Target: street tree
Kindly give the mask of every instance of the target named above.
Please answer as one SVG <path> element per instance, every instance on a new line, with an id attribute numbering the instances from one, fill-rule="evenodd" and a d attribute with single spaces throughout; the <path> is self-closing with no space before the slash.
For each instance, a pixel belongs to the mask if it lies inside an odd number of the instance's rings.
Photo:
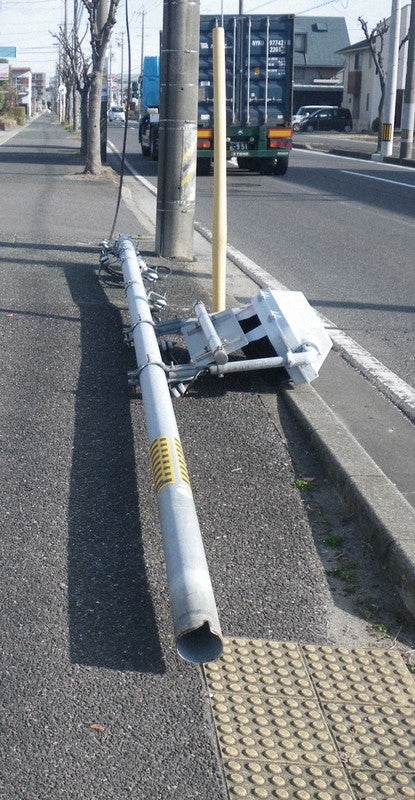
<path id="1" fill-rule="evenodd" d="M 86 30 L 82 37 L 80 37 L 77 30 L 72 31 L 68 36 L 63 28 L 61 27 L 58 34 L 55 37 L 59 43 L 61 52 L 64 56 L 62 60 L 66 67 L 66 71 L 70 73 L 70 85 L 74 85 L 80 97 L 81 153 L 87 155 L 88 131 L 88 104 L 92 73 L 92 64 L 91 57 L 86 55 L 83 48 L 83 41 L 86 35 Z M 66 82 L 64 77 L 63 79 L 66 86 Z"/>
<path id="2" fill-rule="evenodd" d="M 386 82 L 386 76 L 384 64 L 384 52 L 385 36 L 390 27 L 388 22 L 384 19 L 379 21 L 369 34 L 367 22 L 361 17 L 358 18 L 366 38 L 379 80 L 381 93 L 378 108 L 378 113 L 377 152 L 381 152 L 381 134 L 385 96 Z"/>
<path id="3" fill-rule="evenodd" d="M 101 19 L 103 0 L 81 0 L 88 13 L 91 47 L 92 67 L 89 99 L 87 149 L 85 173 L 99 175 L 102 170 L 100 122 L 101 112 L 101 102 L 103 78 L 107 46 L 110 40 L 112 30 L 116 22 L 116 12 L 121 0 L 108 0 L 108 15 L 101 28 L 99 23 Z"/>

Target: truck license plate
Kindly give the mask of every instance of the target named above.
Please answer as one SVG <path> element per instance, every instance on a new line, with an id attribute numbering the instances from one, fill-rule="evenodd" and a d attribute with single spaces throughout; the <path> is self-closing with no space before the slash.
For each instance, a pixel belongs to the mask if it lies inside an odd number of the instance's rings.
<path id="1" fill-rule="evenodd" d="M 235 151 L 238 152 L 243 152 L 248 150 L 247 142 L 243 142 L 239 141 L 233 142 L 231 140 L 230 145 L 230 149 Z"/>

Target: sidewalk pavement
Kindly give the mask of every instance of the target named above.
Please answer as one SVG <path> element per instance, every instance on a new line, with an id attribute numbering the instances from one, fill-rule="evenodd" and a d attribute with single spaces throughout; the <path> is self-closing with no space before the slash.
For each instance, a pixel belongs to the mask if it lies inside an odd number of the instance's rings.
<path id="1" fill-rule="evenodd" d="M 224 660 L 201 670 L 178 661 L 172 639 L 164 567 L 141 399 L 129 393 L 125 375 L 136 364 L 122 340 L 122 328 L 129 318 L 121 282 L 98 270 L 99 244 L 112 226 L 118 185 L 111 168 L 99 179 L 83 176 L 77 141 L 50 117 L 40 117 L 0 148 L 0 170 L 4 198 L 2 229 L 0 393 L 3 451 L 0 499 L 4 527 L 1 565 L 4 693 L 3 771 L 5 800 L 98 800 L 102 795 L 120 800 L 226 800 L 230 798 L 360 798 L 362 781 L 375 794 L 387 783 L 390 791 L 415 791 L 413 715 L 415 687 L 407 666 L 414 629 L 374 552 L 361 541 L 353 516 L 338 501 L 331 484 L 283 402 L 280 386 L 258 381 L 255 375 L 203 380 L 174 404 L 226 642 Z M 143 258 L 149 265 L 173 267 L 167 286 L 169 317 L 190 315 L 193 302 L 201 298 L 209 305 L 209 264 L 168 262 L 154 254 L 153 197 L 127 178 L 115 233 L 138 237 Z M 379 734 L 381 725 L 386 727 L 389 749 Z M 315 490 L 302 495 L 300 479 Z M 367 737 L 375 752 L 371 764 Z M 394 641 L 383 634 L 388 625 Z"/>

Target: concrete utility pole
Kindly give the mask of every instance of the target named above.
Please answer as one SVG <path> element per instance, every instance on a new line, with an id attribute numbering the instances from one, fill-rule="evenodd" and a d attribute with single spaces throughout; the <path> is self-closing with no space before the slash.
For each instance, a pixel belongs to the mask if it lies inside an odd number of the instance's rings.
<path id="1" fill-rule="evenodd" d="M 156 250 L 161 256 L 193 260 L 193 236 L 195 209 L 196 180 L 197 131 L 198 79 L 200 6 L 199 0 L 164 0 L 161 56 L 159 145 L 156 238 Z"/>
<path id="2" fill-rule="evenodd" d="M 121 31 L 120 37 L 117 41 L 118 46 L 121 48 L 121 63 L 120 90 L 120 105 L 124 104 L 123 103 L 123 95 L 124 73 L 124 31 Z"/>
<path id="3" fill-rule="evenodd" d="M 141 19 L 142 17 L 141 24 L 141 47 L 140 68 L 140 75 L 142 76 L 143 72 L 144 50 L 144 24 L 145 20 L 144 20 L 146 12 L 144 11 L 144 7 L 142 7 L 141 14 Z"/>
<path id="4" fill-rule="evenodd" d="M 401 159 L 411 158 L 413 145 L 415 114 L 415 0 L 412 0 L 411 7 L 407 61 L 407 68 L 402 115 L 401 133 L 400 156 Z"/>
<path id="5" fill-rule="evenodd" d="M 381 157 L 392 155 L 393 149 L 394 120 L 395 114 L 396 94 L 398 67 L 400 30 L 401 10 L 401 0 L 392 0 L 391 17 L 391 21 L 389 33 L 389 40 L 388 63 L 386 80 L 385 103 L 384 117 L 382 122 L 381 141 Z"/>
<path id="6" fill-rule="evenodd" d="M 105 81 L 104 80 L 101 101 L 100 130 L 101 152 L 101 160 L 104 165 L 107 161 L 107 121 L 108 99 L 108 84 L 105 85 Z M 97 9 L 97 25 L 98 31 L 101 31 L 108 18 L 109 8 L 109 0 L 100 0 Z"/>
<path id="7" fill-rule="evenodd" d="M 78 58 L 79 54 L 78 49 L 78 0 L 74 0 L 73 11 L 73 35 L 72 39 L 73 43 L 74 68 L 77 73 L 78 71 Z M 80 126 L 79 109 L 79 98 L 77 89 L 74 82 L 73 91 L 73 127 L 76 132 Z"/>

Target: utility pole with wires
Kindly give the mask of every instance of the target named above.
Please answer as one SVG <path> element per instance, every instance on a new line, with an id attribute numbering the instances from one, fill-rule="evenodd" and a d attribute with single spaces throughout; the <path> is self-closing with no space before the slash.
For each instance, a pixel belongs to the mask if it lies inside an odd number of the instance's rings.
<path id="1" fill-rule="evenodd" d="M 101 100 L 100 127 L 100 139 L 101 161 L 104 165 L 107 161 L 107 122 L 108 100 L 108 86 L 105 80 L 103 82 Z M 109 0 L 100 0 L 97 10 L 97 26 L 99 31 L 101 31 L 107 20 L 109 12 Z"/>
<path id="2" fill-rule="evenodd" d="M 407 69 L 402 113 L 401 132 L 400 159 L 410 159 L 412 155 L 414 133 L 415 113 L 415 0 L 412 0 L 410 19 L 408 44 Z"/>
<path id="3" fill-rule="evenodd" d="M 157 252 L 164 257 L 193 260 L 193 239 L 196 193 L 197 127 L 199 47 L 200 3 L 187 0 L 164 0 L 164 6 L 160 72 L 160 103 L 156 246 Z"/>
<path id="4" fill-rule="evenodd" d="M 121 49 L 121 65 L 120 86 L 120 104 L 123 105 L 123 95 L 124 73 L 124 31 L 122 31 L 117 40 L 117 44 Z"/>
<path id="5" fill-rule="evenodd" d="M 144 20 L 146 12 L 144 10 L 144 6 L 143 6 L 140 13 L 141 17 L 141 46 L 140 69 L 140 75 L 144 74 L 143 73 L 144 50 Z"/>
<path id="6" fill-rule="evenodd" d="M 74 69 L 76 73 L 78 70 L 78 56 L 79 58 L 78 45 L 79 40 L 78 33 L 79 25 L 78 4 L 78 0 L 74 0 L 73 5 L 73 26 L 72 37 L 73 57 Z M 78 93 L 74 80 L 73 91 L 73 127 L 76 132 L 80 128 L 79 101 Z"/>
<path id="7" fill-rule="evenodd" d="M 393 151 L 393 145 L 394 125 L 396 98 L 398 66 L 401 11 L 401 0 L 392 0 L 391 17 L 391 22 L 389 32 L 389 40 L 388 63 L 386 79 L 385 104 L 381 133 L 381 156 L 391 156 Z"/>

